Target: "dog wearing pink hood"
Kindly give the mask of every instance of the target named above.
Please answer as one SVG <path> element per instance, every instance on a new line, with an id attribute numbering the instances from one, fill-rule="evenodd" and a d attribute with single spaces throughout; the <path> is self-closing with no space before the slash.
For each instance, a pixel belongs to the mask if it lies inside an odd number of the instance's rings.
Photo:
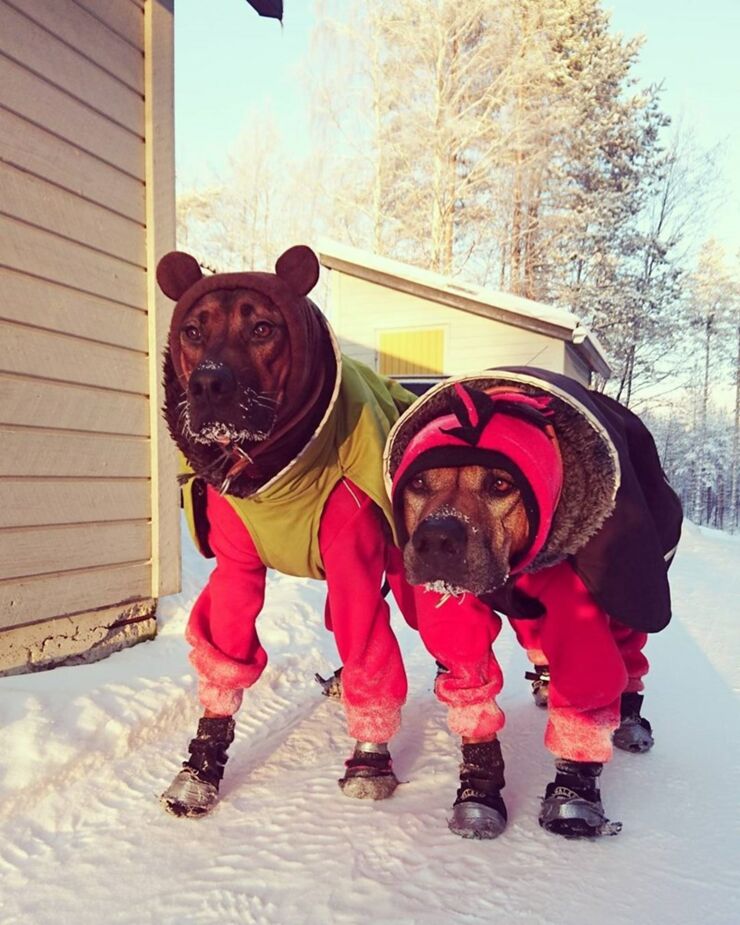
<path id="1" fill-rule="evenodd" d="M 649 633 L 663 629 L 671 619 L 667 570 L 680 535 L 681 508 L 662 471 L 654 442 L 639 418 L 614 401 L 565 376 L 540 369 L 511 367 L 446 381 L 429 392 L 402 415 L 387 438 L 385 476 L 410 591 L 403 612 L 417 623 L 423 642 L 439 665 L 434 693 L 447 706 L 449 728 L 463 739 L 460 783 L 449 824 L 453 832 L 467 838 L 495 838 L 505 829 L 504 765 L 498 736 L 505 724 L 496 699 L 504 681 L 492 648 L 506 614 L 532 662 L 535 700 L 549 709 L 544 745 L 555 755 L 555 778 L 547 785 L 538 820 L 544 829 L 571 838 L 617 834 L 622 825 L 606 819 L 598 784 L 603 764 L 611 759 L 613 745 L 634 752 L 647 751 L 653 744 L 650 725 L 640 713 L 648 664 L 643 651 Z"/>

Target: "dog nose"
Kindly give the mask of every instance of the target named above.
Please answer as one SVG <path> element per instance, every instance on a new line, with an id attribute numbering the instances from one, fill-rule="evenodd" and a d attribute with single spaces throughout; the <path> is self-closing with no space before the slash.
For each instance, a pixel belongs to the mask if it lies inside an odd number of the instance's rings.
<path id="1" fill-rule="evenodd" d="M 236 378 L 228 365 L 208 363 L 196 367 L 189 380 L 189 390 L 192 397 L 197 400 L 203 400 L 213 404 L 219 404 L 230 399 L 236 392 Z"/>
<path id="2" fill-rule="evenodd" d="M 446 561 L 459 556 L 464 552 L 467 541 L 467 532 L 465 524 L 457 518 L 449 515 L 440 517 L 430 517 L 420 523 L 414 533 L 412 541 L 414 549 L 419 556 L 423 556 L 426 562 L 435 562 Z"/>

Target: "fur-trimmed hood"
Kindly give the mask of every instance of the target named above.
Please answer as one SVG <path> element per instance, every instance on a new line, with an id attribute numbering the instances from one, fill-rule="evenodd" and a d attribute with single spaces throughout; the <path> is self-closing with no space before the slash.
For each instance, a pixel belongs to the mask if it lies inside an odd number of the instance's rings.
<path id="1" fill-rule="evenodd" d="M 560 498 L 547 539 L 536 557 L 525 570 L 534 571 L 553 564 L 577 552 L 600 527 L 613 510 L 621 476 L 621 470 L 618 453 L 608 432 L 593 412 L 575 397 L 538 377 L 539 370 L 531 370 L 526 375 L 501 369 L 453 379 L 439 385 L 426 394 L 399 419 L 389 436 L 386 448 L 384 473 L 388 490 L 408 444 L 420 430 L 434 419 L 450 413 L 455 384 L 459 382 L 483 392 L 501 386 L 512 387 L 529 395 L 539 396 L 546 395 L 550 400 L 549 417 L 557 436 L 563 463 L 563 484 Z"/>
<path id="2" fill-rule="evenodd" d="M 435 419 L 451 412 L 455 383 L 484 391 L 502 387 L 549 399 L 549 418 L 557 434 L 563 465 L 562 491 L 546 541 L 524 571 L 538 571 L 568 558 L 602 607 L 611 615 L 629 625 L 651 632 L 663 628 L 670 620 L 670 599 L 665 569 L 678 541 L 682 515 L 679 501 L 665 480 L 652 438 L 636 416 L 612 400 L 563 375 L 531 367 L 502 367 L 447 380 L 426 393 L 398 420 L 388 437 L 384 458 L 385 485 L 391 499 L 394 477 L 405 451 L 416 434 Z"/>

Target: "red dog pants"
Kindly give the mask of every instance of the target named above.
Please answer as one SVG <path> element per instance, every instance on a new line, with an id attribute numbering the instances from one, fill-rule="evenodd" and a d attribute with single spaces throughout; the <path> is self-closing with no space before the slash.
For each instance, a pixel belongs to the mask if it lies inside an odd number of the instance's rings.
<path id="1" fill-rule="evenodd" d="M 364 741 L 385 742 L 397 732 L 408 686 L 398 644 L 390 626 L 390 610 L 379 592 L 389 550 L 379 510 L 363 491 L 346 480 L 338 484 L 326 503 L 320 523 L 319 542 L 327 580 L 327 625 L 333 630 L 343 667 L 343 699 L 350 736 Z M 266 569 L 246 528 L 230 504 L 209 486 L 208 497 L 209 542 L 218 562 L 207 585 L 194 605 L 185 635 L 192 648 L 190 659 L 199 676 L 199 695 L 204 708 L 218 714 L 231 714 L 239 708 L 243 690 L 256 683 L 268 660 L 257 633 L 256 621 L 264 602 Z"/>
<path id="2" fill-rule="evenodd" d="M 612 621 L 596 602 L 567 562 L 531 575 L 520 576 L 516 584 L 526 593 L 542 601 L 547 613 L 537 620 L 511 620 L 518 636 L 538 664 L 550 664 L 549 713 L 545 744 L 556 756 L 581 761 L 608 761 L 612 753 L 611 734 L 619 722 L 619 698 L 624 690 L 640 690 L 648 665 L 642 651 L 647 636 Z M 477 739 L 489 738 L 504 726 L 504 716 L 494 700 L 502 685 L 502 673 L 490 649 L 500 630 L 501 619 L 475 597 L 447 598 L 415 586 L 412 590 L 416 621 L 424 643 L 433 656 L 449 670 L 438 677 L 435 688 L 438 698 L 448 706 L 449 729 L 462 736 Z"/>

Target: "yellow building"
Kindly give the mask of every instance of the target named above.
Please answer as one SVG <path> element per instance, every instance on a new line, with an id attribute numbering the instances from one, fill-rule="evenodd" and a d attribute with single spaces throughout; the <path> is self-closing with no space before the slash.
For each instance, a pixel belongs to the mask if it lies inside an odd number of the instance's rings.
<path id="1" fill-rule="evenodd" d="M 322 265 L 331 271 L 327 310 L 344 352 L 384 374 L 410 381 L 460 374 L 500 365 L 536 366 L 572 376 L 587 385 L 595 377 L 607 379 L 611 371 L 599 343 L 571 312 L 505 293 L 487 289 L 332 242 L 323 242 L 319 254 Z"/>

